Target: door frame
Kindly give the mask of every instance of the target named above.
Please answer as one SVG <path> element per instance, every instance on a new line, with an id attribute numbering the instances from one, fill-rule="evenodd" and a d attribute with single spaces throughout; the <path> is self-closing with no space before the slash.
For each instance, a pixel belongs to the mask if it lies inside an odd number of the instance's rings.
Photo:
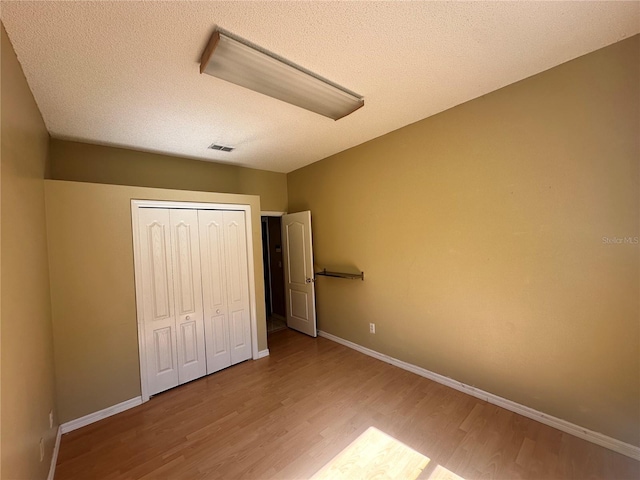
<path id="1" fill-rule="evenodd" d="M 137 300 L 142 299 L 142 281 L 141 274 L 142 270 L 139 232 L 139 219 L 138 214 L 140 208 L 190 209 L 201 210 L 216 210 L 239 211 L 245 212 L 245 225 L 247 241 L 246 245 L 247 251 L 247 263 L 249 282 L 249 293 L 252 360 L 260 359 L 258 348 L 257 327 L 257 314 L 255 284 L 255 278 L 251 206 L 246 204 L 233 204 L 150 200 L 139 200 L 131 199 L 132 235 L 133 241 L 135 290 L 140 370 L 142 403 L 147 402 L 150 398 L 146 371 L 146 350 L 142 303 Z"/>
<path id="2" fill-rule="evenodd" d="M 261 211 L 260 214 L 261 217 L 281 217 L 286 214 L 287 214 L 287 212 L 281 211 Z"/>

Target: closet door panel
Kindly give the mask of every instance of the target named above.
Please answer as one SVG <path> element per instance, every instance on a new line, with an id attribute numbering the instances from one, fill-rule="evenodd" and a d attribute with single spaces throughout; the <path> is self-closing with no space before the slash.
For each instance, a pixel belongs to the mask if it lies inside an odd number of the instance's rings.
<path id="1" fill-rule="evenodd" d="M 146 353 L 146 374 L 150 395 L 155 394 L 178 385 L 179 379 L 178 369 L 172 266 L 169 210 L 165 209 L 144 208 L 139 210 L 139 236 L 141 255 L 142 279 L 142 297 Z"/>
<path id="2" fill-rule="evenodd" d="M 246 332 L 246 320 L 245 312 L 242 310 L 238 310 L 231 313 L 231 329 L 232 333 L 231 337 L 232 343 L 232 351 L 236 356 L 232 359 L 233 363 L 237 363 L 251 357 L 246 354 L 246 348 L 250 346 L 250 338 L 247 337 Z"/>
<path id="3" fill-rule="evenodd" d="M 173 276 L 176 315 L 177 351 L 179 383 L 185 383 L 206 375 L 205 337 L 200 258 L 199 230 L 197 210 L 179 209 L 171 209 L 170 214 Z"/>
<path id="4" fill-rule="evenodd" d="M 224 228 L 222 211 L 210 210 L 198 210 L 198 217 L 200 237 L 203 293 L 205 326 L 207 374 L 213 373 L 231 365 L 231 354 L 229 346 L 229 324 L 227 299 L 224 238 Z"/>
<path id="5" fill-rule="evenodd" d="M 223 211 L 225 246 L 225 260 L 227 275 L 228 297 L 228 306 L 230 322 L 231 363 L 235 364 L 251 358 L 250 305 L 249 297 L 246 232 L 245 221 L 245 215 L 243 211 Z"/>
<path id="6" fill-rule="evenodd" d="M 213 350 L 213 357 L 220 356 L 228 357 L 225 361 L 225 367 L 230 363 L 230 355 L 228 342 L 229 332 L 227 326 L 226 315 L 216 315 L 211 317 L 210 326 L 210 330 L 212 333 L 211 343 Z"/>

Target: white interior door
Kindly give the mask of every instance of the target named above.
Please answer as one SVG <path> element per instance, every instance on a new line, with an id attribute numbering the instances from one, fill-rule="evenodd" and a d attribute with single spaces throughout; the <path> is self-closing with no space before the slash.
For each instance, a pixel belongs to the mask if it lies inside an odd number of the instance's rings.
<path id="1" fill-rule="evenodd" d="M 253 271 L 250 209 L 243 205 L 235 205 L 236 209 L 226 210 L 227 205 L 206 204 L 163 202 L 132 200 L 132 213 L 139 344 L 143 402 L 155 394 L 248 359 L 257 354 L 257 344 L 255 320 L 255 293 L 252 287 Z"/>
<path id="2" fill-rule="evenodd" d="M 241 211 L 200 210 L 198 214 L 201 244 L 203 292 L 204 303 L 207 373 L 211 373 L 251 358 L 252 354 L 247 242 L 246 234 L 245 213 Z"/>
<path id="3" fill-rule="evenodd" d="M 250 300 L 249 295 L 245 215 L 243 211 L 223 211 L 227 280 L 227 292 L 229 316 L 231 363 L 235 364 L 251 358 Z"/>
<path id="4" fill-rule="evenodd" d="M 188 382 L 206 375 L 205 336 L 204 332 L 200 256 L 198 219 L 197 210 L 185 209 L 170 209 L 172 257 L 175 313 L 176 317 L 176 337 L 179 385 Z"/>
<path id="5" fill-rule="evenodd" d="M 228 313 L 226 286 L 226 274 L 224 244 L 224 229 L 223 212 L 216 210 L 200 210 L 198 214 L 200 233 L 204 311 L 204 321 L 206 345 L 207 371 L 208 375 L 231 365 L 231 356 L 229 344 Z"/>
<path id="6" fill-rule="evenodd" d="M 312 243 L 311 226 L 311 211 L 304 211 L 297 213 L 282 215 L 282 233 L 286 302 L 287 326 L 316 338 L 316 317 Z"/>
<path id="7" fill-rule="evenodd" d="M 170 214 L 168 209 L 144 208 L 139 210 L 139 234 L 141 255 L 143 316 L 145 324 L 146 366 L 149 395 L 155 394 L 178 385 L 179 381 L 174 309 L 173 281 L 171 255 L 170 222 Z"/>

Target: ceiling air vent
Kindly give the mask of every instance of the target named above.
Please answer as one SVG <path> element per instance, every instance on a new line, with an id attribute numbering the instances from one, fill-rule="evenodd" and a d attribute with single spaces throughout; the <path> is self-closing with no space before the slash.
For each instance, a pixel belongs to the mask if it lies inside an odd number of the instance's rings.
<path id="1" fill-rule="evenodd" d="M 214 143 L 209 146 L 208 149 L 216 150 L 226 152 L 230 152 L 234 150 L 234 147 L 225 146 L 217 144 Z"/>

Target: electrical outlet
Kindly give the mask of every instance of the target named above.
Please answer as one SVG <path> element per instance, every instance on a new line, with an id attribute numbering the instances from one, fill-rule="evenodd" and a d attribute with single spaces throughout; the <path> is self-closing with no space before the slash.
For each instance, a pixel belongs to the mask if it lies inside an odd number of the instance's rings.
<path id="1" fill-rule="evenodd" d="M 375 323 L 371 323 L 369 324 L 370 328 L 370 332 L 371 334 L 375 334 L 376 332 L 375 327 Z"/>
<path id="2" fill-rule="evenodd" d="M 54 419 L 53 414 L 53 410 L 50 410 L 49 415 L 49 427 L 50 429 L 53 428 Z"/>
<path id="3" fill-rule="evenodd" d="M 40 438 L 40 445 L 39 443 L 40 449 L 40 461 L 41 463 L 44 459 L 44 445 L 43 438 Z"/>

